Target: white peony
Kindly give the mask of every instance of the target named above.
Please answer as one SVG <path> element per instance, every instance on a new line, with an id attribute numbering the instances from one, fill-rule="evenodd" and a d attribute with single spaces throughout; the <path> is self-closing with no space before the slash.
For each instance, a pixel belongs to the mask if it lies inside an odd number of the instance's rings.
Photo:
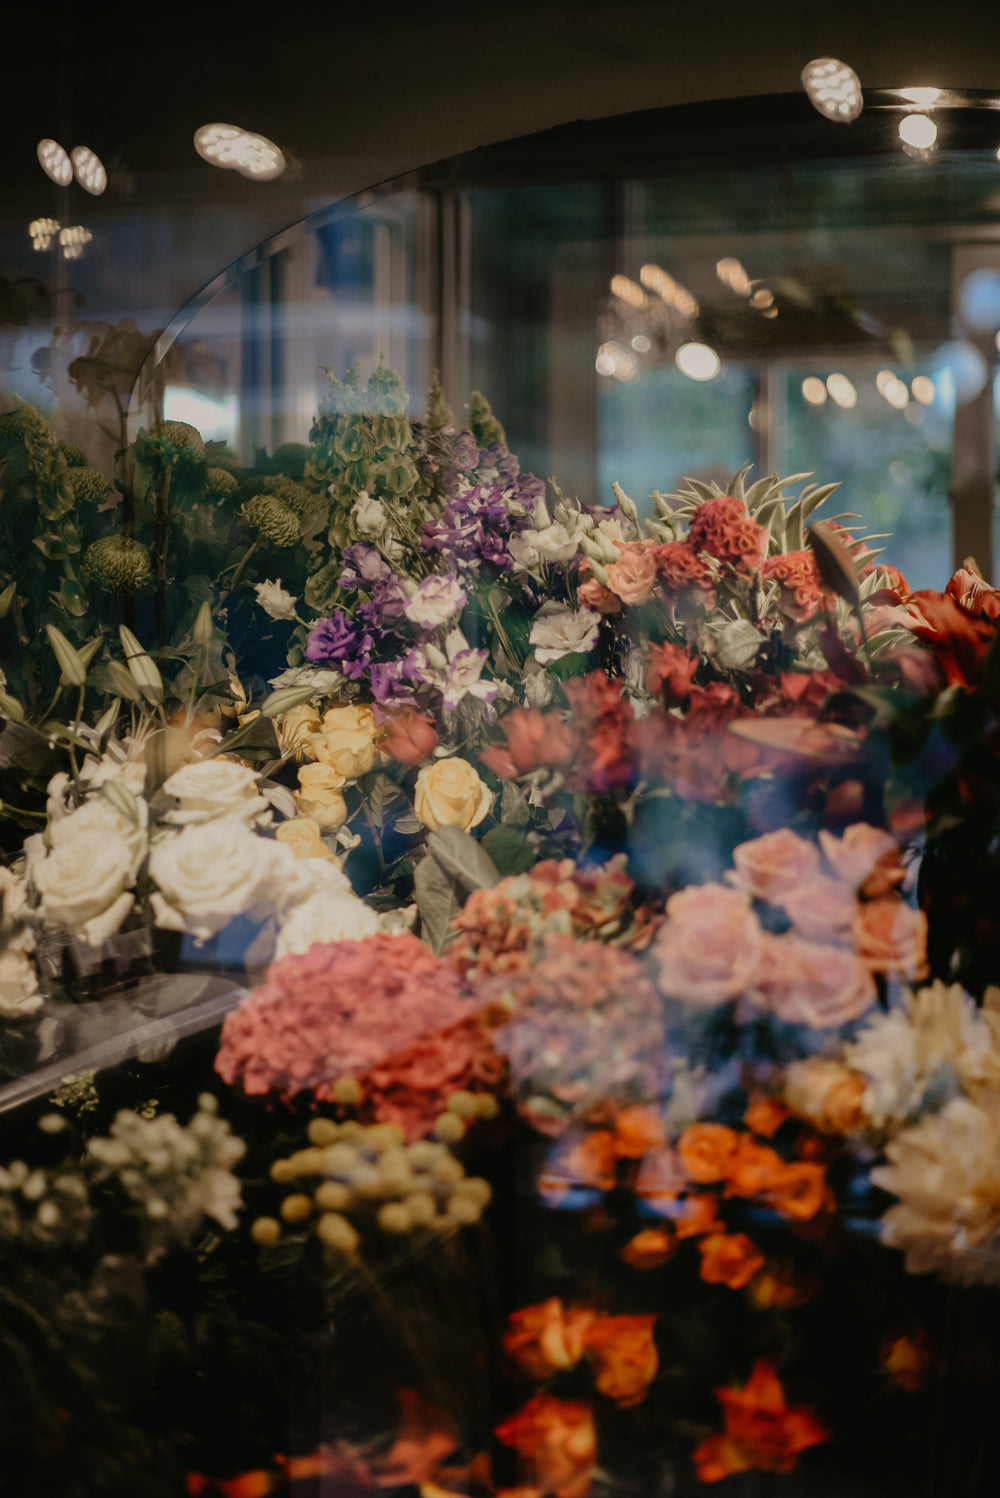
<path id="1" fill-rule="evenodd" d="M 422 628 L 431 629 L 444 626 L 466 603 L 466 593 L 455 578 L 433 576 L 423 580 L 405 607 L 405 614 L 408 619 Z"/>
<path id="2" fill-rule="evenodd" d="M 259 919 L 284 902 L 286 885 L 295 878 L 295 858 L 287 847 L 254 833 L 240 817 L 231 816 L 189 825 L 153 846 L 148 867 L 158 889 L 149 896 L 156 923 L 161 928 L 189 932 L 199 944 L 217 934 L 230 920 L 242 914 Z"/>
<path id="3" fill-rule="evenodd" d="M 376 541 L 383 535 L 389 523 L 389 516 L 384 502 L 372 497 L 367 492 L 363 491 L 358 494 L 353 507 L 352 514 L 359 537 L 371 541 Z"/>
<path id="4" fill-rule="evenodd" d="M 42 1005 L 42 998 L 39 992 L 36 973 L 32 962 L 26 951 L 10 947 L 0 950 L 0 1017 L 7 1019 L 16 1018 L 33 1013 Z"/>
<path id="5" fill-rule="evenodd" d="M 380 928 L 377 915 L 354 894 L 324 889 L 295 908 L 280 928 L 275 951 L 276 960 L 294 953 L 304 953 L 314 944 L 361 938 L 375 934 Z"/>
<path id="6" fill-rule="evenodd" d="M 133 882 L 134 853 L 132 848 L 106 825 L 100 824 L 60 839 L 46 855 L 41 834 L 26 840 L 25 845 L 31 878 L 40 896 L 40 912 L 45 919 L 64 924 L 93 947 L 99 945 L 117 931 L 135 902 L 129 887 Z"/>
<path id="7" fill-rule="evenodd" d="M 265 581 L 255 585 L 256 602 L 272 620 L 294 620 L 297 598 L 282 588 L 280 578 L 276 581 Z"/>
<path id="8" fill-rule="evenodd" d="M 543 605 L 534 618 L 528 642 L 535 648 L 535 657 L 543 665 L 551 664 L 573 653 L 588 653 L 597 642 L 601 615 L 587 608 L 573 610 L 553 601 Z"/>
<path id="9" fill-rule="evenodd" d="M 271 821 L 267 800 L 256 792 L 259 773 L 228 759 L 218 757 L 184 765 L 167 778 L 162 787 L 164 794 L 177 799 L 178 805 L 165 813 L 162 820 L 173 825 L 184 826 L 236 815 L 246 821 L 266 825 Z"/>

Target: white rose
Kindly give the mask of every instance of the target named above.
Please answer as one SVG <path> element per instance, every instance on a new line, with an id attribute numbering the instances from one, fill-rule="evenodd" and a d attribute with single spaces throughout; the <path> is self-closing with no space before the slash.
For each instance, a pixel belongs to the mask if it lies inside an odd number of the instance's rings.
<path id="1" fill-rule="evenodd" d="M 8 948 L 0 951 L 0 1018 L 15 1018 L 33 1013 L 42 1005 L 42 997 L 38 989 L 37 978 L 33 964 L 25 952 Z"/>
<path id="2" fill-rule="evenodd" d="M 355 898 L 350 880 L 334 860 L 319 857 L 297 858 L 293 857 L 292 865 L 282 880 L 278 903 L 279 918 L 285 918 L 318 895 Z"/>
<path id="3" fill-rule="evenodd" d="M 24 953 L 34 948 L 33 936 L 28 922 L 30 913 L 25 882 L 14 875 L 6 866 L 0 865 L 0 930 L 2 934 L 2 947 L 4 951 L 18 950 Z"/>
<path id="4" fill-rule="evenodd" d="M 244 914 L 257 917 L 282 901 L 286 882 L 294 876 L 295 858 L 289 849 L 253 832 L 240 817 L 231 816 L 189 826 L 157 843 L 150 854 L 149 871 L 159 889 L 149 896 L 156 923 L 160 928 L 190 932 L 199 945 L 217 933 L 234 917 Z"/>
<path id="5" fill-rule="evenodd" d="M 264 825 L 269 824 L 270 816 L 267 800 L 257 794 L 258 773 L 244 766 L 221 757 L 200 761 L 181 767 L 164 781 L 162 789 L 169 796 L 177 798 L 179 805 L 166 813 L 162 820 L 170 824 L 182 826 L 233 816 Z"/>
<path id="6" fill-rule="evenodd" d="M 377 914 L 352 893 L 324 890 L 314 895 L 296 908 L 281 926 L 275 950 L 276 960 L 293 953 L 304 953 L 314 944 L 361 938 L 375 934 L 380 929 Z"/>
<path id="7" fill-rule="evenodd" d="M 98 840 L 106 837 L 120 842 L 129 851 L 130 859 L 128 884 L 134 883 L 148 848 L 148 806 L 144 800 L 136 800 L 137 822 L 122 814 L 101 795 L 86 801 L 78 808 L 51 825 L 49 829 L 49 838 L 53 848 L 59 847 L 69 839 L 81 836 Z"/>
<path id="8" fill-rule="evenodd" d="M 65 924 L 90 945 L 99 945 L 117 931 L 134 903 L 134 897 L 128 890 L 132 877 L 134 854 L 131 848 L 106 825 L 92 827 L 61 839 L 45 857 L 41 836 L 27 839 L 25 845 L 32 879 L 41 898 L 41 913 L 47 919 Z"/>
<path id="9" fill-rule="evenodd" d="M 359 536 L 367 540 L 376 541 L 384 532 L 390 520 L 383 502 L 370 496 L 363 490 L 357 497 L 352 512 Z"/>
<path id="10" fill-rule="evenodd" d="M 433 576 L 423 580 L 405 607 L 406 617 L 420 627 L 429 629 L 444 626 L 466 603 L 466 594 L 455 578 Z"/>
<path id="11" fill-rule="evenodd" d="M 291 620 L 295 618 L 296 598 L 282 588 L 280 578 L 276 581 L 265 581 L 255 585 L 256 601 L 272 620 Z"/>
<path id="12" fill-rule="evenodd" d="M 553 601 L 543 605 L 534 618 L 528 642 L 535 647 L 535 657 L 543 665 L 550 664 L 572 653 L 588 653 L 597 642 L 601 615 L 587 608 L 572 610 Z"/>

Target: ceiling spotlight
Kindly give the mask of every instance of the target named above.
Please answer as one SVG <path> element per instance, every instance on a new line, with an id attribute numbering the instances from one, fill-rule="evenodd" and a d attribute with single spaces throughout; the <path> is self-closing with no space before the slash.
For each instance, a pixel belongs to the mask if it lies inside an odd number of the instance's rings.
<path id="1" fill-rule="evenodd" d="M 650 338 L 647 335 L 639 333 L 632 337 L 631 342 L 631 347 L 638 353 L 648 353 L 652 346 Z"/>
<path id="2" fill-rule="evenodd" d="M 721 359 L 717 352 L 708 345 L 697 342 L 689 342 L 680 346 L 675 355 L 675 362 L 679 370 L 688 377 L 697 381 L 708 381 L 714 379 L 721 370 Z"/>
<path id="3" fill-rule="evenodd" d="M 49 249 L 53 238 L 59 231 L 60 225 L 57 220 L 47 217 L 32 221 L 29 227 L 29 235 L 32 241 L 33 250 L 42 251 Z"/>
<path id="4" fill-rule="evenodd" d="M 899 122 L 898 131 L 901 140 L 907 145 L 918 151 L 926 151 L 933 147 L 937 139 L 937 126 L 929 116 L 920 113 L 906 114 Z"/>
<path id="5" fill-rule="evenodd" d="M 912 380 L 911 387 L 914 398 L 922 405 L 929 405 L 933 404 L 936 394 L 934 383 L 930 378 L 924 375 L 918 375 Z"/>
<path id="6" fill-rule="evenodd" d="M 47 176 L 59 186 L 67 186 L 72 179 L 73 171 L 69 156 L 62 146 L 54 140 L 46 138 L 38 142 L 37 149 L 38 160 Z"/>
<path id="7" fill-rule="evenodd" d="M 837 122 L 847 123 L 853 121 L 862 112 L 863 102 L 860 81 L 855 72 L 846 64 L 834 58 L 824 57 L 809 62 L 801 73 L 802 84 L 812 104 L 824 117 Z"/>
<path id="8" fill-rule="evenodd" d="M 612 277 L 610 284 L 610 289 L 613 295 L 628 305 L 638 309 L 644 307 L 647 302 L 647 297 L 642 288 L 625 275 L 617 274 Z"/>
<path id="9" fill-rule="evenodd" d="M 91 195 L 98 196 L 105 191 L 107 184 L 107 175 L 104 167 L 98 156 L 86 146 L 76 146 L 71 153 L 72 163 L 77 182 Z"/>
<path id="10" fill-rule="evenodd" d="M 810 404 L 814 406 L 822 406 L 827 400 L 827 390 L 823 381 L 817 377 L 811 376 L 804 379 L 801 387 L 803 398 Z"/>
<path id="11" fill-rule="evenodd" d="M 222 169 L 233 170 L 253 180 L 268 181 L 277 179 L 285 170 L 285 158 L 279 147 L 266 138 L 232 125 L 216 123 L 203 126 L 194 134 L 195 149 L 204 160 Z"/>
<path id="12" fill-rule="evenodd" d="M 896 95 L 923 108 L 930 108 L 936 103 L 940 96 L 942 89 L 935 87 L 913 87 L 895 90 Z"/>
<path id="13" fill-rule="evenodd" d="M 830 396 L 836 404 L 844 409 L 851 409 L 857 404 L 857 391 L 850 379 L 841 373 L 834 373 L 827 377 L 826 385 Z"/>

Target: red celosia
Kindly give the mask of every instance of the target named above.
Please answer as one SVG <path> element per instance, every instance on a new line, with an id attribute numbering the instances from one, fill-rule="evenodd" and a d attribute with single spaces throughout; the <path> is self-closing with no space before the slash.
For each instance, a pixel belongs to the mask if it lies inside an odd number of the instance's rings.
<path id="1" fill-rule="evenodd" d="M 748 577 L 759 571 L 767 555 L 768 537 L 766 529 L 751 518 L 743 500 L 730 496 L 721 496 L 700 503 L 690 520 L 688 543 L 695 552 L 705 552 L 730 568 L 739 575 Z"/>
<path id="2" fill-rule="evenodd" d="M 786 1472 L 793 1470 L 802 1451 L 829 1439 L 829 1430 L 808 1407 L 787 1405 L 782 1387 L 772 1364 L 764 1359 L 758 1359 L 747 1385 L 716 1389 L 716 1395 L 724 1410 L 726 1432 L 706 1437 L 694 1453 L 695 1472 L 701 1482 L 716 1482 L 736 1472 L 751 1470 Z"/>
<path id="3" fill-rule="evenodd" d="M 694 676 L 700 664 L 700 656 L 681 646 L 667 642 L 655 645 L 650 648 L 646 682 L 649 692 L 661 697 L 669 704 L 679 703 L 688 697 Z"/>
<path id="4" fill-rule="evenodd" d="M 699 606 L 708 612 L 715 608 L 716 600 L 716 576 L 712 569 L 687 542 L 674 541 L 661 544 L 653 553 L 662 585 L 670 601 L 682 607 Z"/>
<path id="5" fill-rule="evenodd" d="M 794 622 L 804 623 L 819 613 L 831 610 L 835 604 L 834 595 L 824 586 L 812 551 L 802 550 L 778 555 L 767 559 L 761 568 L 763 582 L 777 582 L 779 586 L 777 605 L 779 611 Z"/>

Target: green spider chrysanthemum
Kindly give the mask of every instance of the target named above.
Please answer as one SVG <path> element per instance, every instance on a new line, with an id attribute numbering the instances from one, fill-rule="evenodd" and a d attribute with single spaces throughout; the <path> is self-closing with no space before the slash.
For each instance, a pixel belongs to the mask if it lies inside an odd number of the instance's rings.
<path id="1" fill-rule="evenodd" d="M 108 483 L 104 474 L 93 466 L 70 467 L 69 476 L 75 499 L 79 502 L 91 502 L 100 503 L 106 498 L 108 491 Z"/>
<path id="2" fill-rule="evenodd" d="M 147 584 L 151 576 L 150 552 L 140 542 L 119 534 L 97 540 L 88 547 L 83 559 L 82 572 L 86 581 L 106 592 L 118 595 L 137 592 Z"/>
<path id="3" fill-rule="evenodd" d="M 272 494 L 257 494 L 242 506 L 242 513 L 249 526 L 258 532 L 261 539 L 278 548 L 290 547 L 298 541 L 300 533 L 299 517 L 283 500 Z"/>

